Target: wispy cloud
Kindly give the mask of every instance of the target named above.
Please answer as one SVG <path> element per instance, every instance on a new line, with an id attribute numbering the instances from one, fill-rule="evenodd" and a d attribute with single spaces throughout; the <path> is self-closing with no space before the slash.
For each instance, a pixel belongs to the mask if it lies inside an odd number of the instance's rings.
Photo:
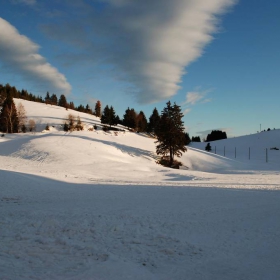
<path id="1" fill-rule="evenodd" d="M 20 34 L 17 29 L 4 19 L 0 18 L 0 61 L 10 70 L 12 69 L 14 72 L 19 74 L 23 77 L 36 83 L 45 85 L 46 90 L 55 90 L 65 94 L 71 93 L 71 85 L 67 82 L 66 77 L 62 74 L 54 67 L 47 62 L 45 58 L 38 53 L 39 49 L 39 46 L 26 37 Z"/>
<path id="2" fill-rule="evenodd" d="M 219 30 L 219 17 L 237 2 L 234 0 L 213 0 L 209 1 L 201 0 L 155 0 L 147 2 L 142 0 L 99 0 L 100 6 L 92 5 L 91 7 L 85 2 L 80 1 L 78 9 L 82 9 L 82 2 L 85 6 L 87 21 L 85 15 L 82 21 L 75 21 L 72 13 L 67 22 L 57 25 L 55 29 L 45 24 L 44 31 L 54 38 L 71 42 L 76 45 L 80 40 L 81 54 L 87 53 L 90 60 L 103 57 L 103 62 L 114 66 L 122 78 L 135 87 L 134 93 L 139 103 L 148 103 L 160 101 L 170 98 L 179 90 L 182 77 L 185 73 L 185 68 L 203 54 L 204 47 L 211 42 L 214 33 Z M 74 38 L 72 30 L 66 28 L 70 21 L 82 26 L 86 32 L 85 36 L 80 32 Z M 86 22 L 86 26 L 81 25 Z"/>
<path id="3" fill-rule="evenodd" d="M 200 90 L 199 86 L 195 91 L 189 92 L 186 95 L 186 99 L 182 104 L 183 107 L 185 107 L 184 112 L 184 114 L 186 114 L 190 112 L 191 110 L 190 106 L 191 107 L 197 104 L 198 103 L 207 103 L 211 101 L 211 99 L 210 98 L 206 98 L 207 94 L 211 92 L 212 90 L 213 89 L 204 90 Z"/>
<path id="4" fill-rule="evenodd" d="M 197 103 L 199 101 L 204 97 L 204 94 L 199 92 L 188 92 L 186 96 L 186 102 L 184 103 L 188 104 L 193 105 Z"/>

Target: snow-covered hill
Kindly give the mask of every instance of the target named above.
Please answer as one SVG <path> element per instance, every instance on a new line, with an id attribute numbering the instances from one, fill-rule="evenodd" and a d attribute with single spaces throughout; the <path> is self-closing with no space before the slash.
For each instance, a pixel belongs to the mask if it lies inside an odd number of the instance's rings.
<path id="1" fill-rule="evenodd" d="M 279 261 L 280 203 L 280 150 L 270 150 L 274 147 L 280 148 L 280 129 L 211 143 L 213 151 L 209 153 L 204 150 L 206 143 L 192 143 L 181 159 L 184 165 L 179 171 L 156 165 L 155 140 L 146 135 L 129 132 L 106 133 L 101 130 L 88 131 L 94 125 L 100 125 L 100 120 L 94 116 L 54 106 L 21 100 L 14 100 L 23 104 L 29 119 L 35 119 L 36 133 L 8 134 L 0 138 L 0 279 L 199 279 L 276 279 L 280 274 Z M 69 113 L 80 117 L 86 129 L 80 132 L 64 132 L 61 127 Z M 44 130 L 48 123 L 50 131 Z"/>

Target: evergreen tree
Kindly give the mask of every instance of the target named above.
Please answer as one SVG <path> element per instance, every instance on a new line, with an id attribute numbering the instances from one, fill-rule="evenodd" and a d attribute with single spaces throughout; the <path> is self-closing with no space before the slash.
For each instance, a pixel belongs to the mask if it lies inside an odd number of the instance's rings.
<path id="1" fill-rule="evenodd" d="M 106 105 L 103 111 L 103 113 L 101 117 L 101 123 L 111 125 L 109 126 L 115 125 L 117 124 L 117 120 L 114 108 L 111 105 L 110 109 L 108 105 Z"/>
<path id="2" fill-rule="evenodd" d="M 123 119 L 123 125 L 131 128 L 134 129 L 136 128 L 136 121 L 137 115 L 134 109 L 132 108 L 131 110 L 128 106 L 128 108 L 125 112 Z"/>
<path id="3" fill-rule="evenodd" d="M 211 145 L 209 144 L 211 143 L 207 143 L 206 147 L 205 148 L 206 151 L 210 152 L 212 149 Z"/>
<path id="4" fill-rule="evenodd" d="M 12 133 L 17 133 L 19 129 L 19 123 L 16 106 L 15 105 L 12 96 L 11 92 L 7 93 L 7 96 L 3 104 L 0 115 L 0 125 L 1 129 L 3 132 Z"/>
<path id="5" fill-rule="evenodd" d="M 71 101 L 69 104 L 69 108 L 73 110 L 75 110 L 75 106 L 73 102 Z"/>
<path id="6" fill-rule="evenodd" d="M 185 145 L 189 145 L 191 141 L 190 137 L 188 133 L 185 133 Z"/>
<path id="7" fill-rule="evenodd" d="M 140 111 L 140 112 L 137 117 L 137 131 L 139 132 L 143 132 L 147 130 L 147 120 L 145 115 L 143 111 Z"/>
<path id="8" fill-rule="evenodd" d="M 225 132 L 218 130 L 215 130 L 211 131 L 211 133 L 207 135 L 206 142 L 214 141 L 218 140 L 227 139 L 227 135 L 226 132 Z"/>
<path id="9" fill-rule="evenodd" d="M 90 107 L 88 103 L 85 108 L 85 113 L 90 114 L 92 114 L 93 113 L 91 108 Z"/>
<path id="10" fill-rule="evenodd" d="M 58 104 L 58 106 L 65 107 L 63 108 L 68 108 L 68 105 L 65 95 L 62 94 L 59 99 Z"/>
<path id="11" fill-rule="evenodd" d="M 99 100 L 96 102 L 95 109 L 95 116 L 100 117 L 101 117 L 101 103 Z"/>
<path id="12" fill-rule="evenodd" d="M 50 98 L 50 103 L 53 105 L 57 105 L 58 103 L 58 99 L 56 95 L 57 94 L 52 94 L 52 96 Z"/>
<path id="13" fill-rule="evenodd" d="M 6 93 L 6 88 L 0 84 L 0 106 L 1 106 L 6 98 L 7 94 Z"/>
<path id="14" fill-rule="evenodd" d="M 50 104 L 51 102 L 51 100 L 49 92 L 47 92 L 45 98 L 45 102 L 46 104 Z"/>
<path id="15" fill-rule="evenodd" d="M 147 130 L 149 132 L 155 132 L 156 127 L 159 122 L 160 118 L 160 116 L 156 108 L 155 107 L 151 116 L 150 116 L 148 125 Z"/>
<path id="16" fill-rule="evenodd" d="M 201 142 L 201 140 L 199 136 L 194 137 L 194 135 L 191 140 L 193 142 Z"/>
<path id="17" fill-rule="evenodd" d="M 169 153 L 169 166 L 172 166 L 174 161 L 174 156 L 181 156 L 183 152 L 187 151 L 185 144 L 185 136 L 183 123 L 182 119 L 183 115 L 181 112 L 180 106 L 176 105 L 176 103 L 172 106 L 170 101 L 167 102 L 167 106 L 163 109 L 160 120 L 157 127 L 156 131 L 157 141 L 156 143 L 160 143 L 156 147 L 156 151 L 158 155 L 162 155 L 165 156 Z"/>

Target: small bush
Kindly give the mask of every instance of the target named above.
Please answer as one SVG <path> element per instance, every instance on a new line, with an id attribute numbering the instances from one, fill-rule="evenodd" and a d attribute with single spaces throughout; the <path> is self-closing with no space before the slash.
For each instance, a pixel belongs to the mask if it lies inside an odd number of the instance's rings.
<path id="1" fill-rule="evenodd" d="M 21 131 L 24 133 L 26 133 L 27 129 L 27 128 L 24 123 L 21 127 Z"/>
<path id="2" fill-rule="evenodd" d="M 180 166 L 182 166 L 182 163 L 176 160 L 174 160 L 172 165 L 170 167 L 170 158 L 168 156 L 164 156 L 160 158 L 157 162 L 157 163 L 162 165 L 166 167 L 169 167 L 175 169 L 179 169 Z"/>
<path id="3" fill-rule="evenodd" d="M 211 143 L 207 143 L 206 147 L 205 148 L 206 151 L 210 152 L 212 149 L 211 145 L 209 144 Z"/>
<path id="4" fill-rule="evenodd" d="M 49 129 L 49 125 L 47 124 L 45 128 L 45 130 L 49 130 L 47 131 L 51 130 Z"/>
<path id="5" fill-rule="evenodd" d="M 35 131 L 36 131 L 36 124 L 34 120 L 32 119 L 31 118 L 28 122 L 28 128 L 30 132 Z"/>
<path id="6" fill-rule="evenodd" d="M 65 121 L 63 128 L 64 131 L 67 132 L 69 131 L 69 126 Z"/>

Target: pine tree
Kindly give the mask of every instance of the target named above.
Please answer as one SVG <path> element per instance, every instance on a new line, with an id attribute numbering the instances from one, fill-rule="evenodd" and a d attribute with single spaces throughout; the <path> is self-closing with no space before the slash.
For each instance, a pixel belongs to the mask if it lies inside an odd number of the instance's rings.
<path id="1" fill-rule="evenodd" d="M 209 144 L 211 143 L 207 143 L 206 147 L 205 148 L 206 151 L 210 152 L 212 149 L 211 145 Z"/>
<path id="2" fill-rule="evenodd" d="M 149 119 L 148 128 L 147 127 L 148 132 L 155 132 L 156 127 L 159 122 L 160 118 L 160 116 L 156 108 L 154 108 L 153 112 Z"/>
<path id="3" fill-rule="evenodd" d="M 123 119 L 123 125 L 131 128 L 134 129 L 136 128 L 136 121 L 137 115 L 134 109 L 132 108 L 131 110 L 128 106 L 128 108 L 125 112 Z"/>
<path id="4" fill-rule="evenodd" d="M 101 103 L 99 100 L 96 102 L 95 109 L 95 116 L 100 117 L 101 117 Z"/>
<path id="5" fill-rule="evenodd" d="M 103 113 L 101 117 L 101 123 L 111 125 L 109 126 L 115 125 L 117 124 L 117 120 L 114 108 L 111 105 L 110 109 L 108 105 L 106 105 L 103 111 Z"/>
<path id="6" fill-rule="evenodd" d="M 57 94 L 52 94 L 52 96 L 50 98 L 50 103 L 53 105 L 57 105 L 58 103 L 58 99 L 56 95 Z"/>
<path id="7" fill-rule="evenodd" d="M 137 115 L 137 131 L 140 132 L 145 132 L 147 129 L 147 120 L 145 115 L 143 111 L 139 111 L 141 112 Z"/>
<path id="8" fill-rule="evenodd" d="M 187 151 L 185 144 L 185 136 L 183 123 L 182 119 L 183 115 L 181 112 L 180 106 L 176 105 L 176 103 L 172 106 L 170 102 L 167 102 L 167 106 L 163 109 L 160 120 L 157 127 L 156 131 L 157 141 L 156 143 L 160 143 L 156 147 L 156 151 L 158 155 L 162 155 L 165 156 L 169 153 L 169 166 L 172 166 L 174 161 L 174 156 L 180 157 L 183 152 Z"/>
<path id="9" fill-rule="evenodd" d="M 58 104 L 58 106 L 65 107 L 63 108 L 68 108 L 68 105 L 65 95 L 62 94 L 59 99 Z"/>
<path id="10" fill-rule="evenodd" d="M 51 100 L 49 92 L 47 92 L 45 98 L 45 102 L 46 104 L 50 104 Z"/>
<path id="11" fill-rule="evenodd" d="M 19 123 L 16 106 L 15 106 L 11 93 L 7 93 L 7 96 L 3 104 L 0 115 L 0 125 L 1 129 L 3 132 L 12 133 L 17 133 L 19 129 Z"/>

